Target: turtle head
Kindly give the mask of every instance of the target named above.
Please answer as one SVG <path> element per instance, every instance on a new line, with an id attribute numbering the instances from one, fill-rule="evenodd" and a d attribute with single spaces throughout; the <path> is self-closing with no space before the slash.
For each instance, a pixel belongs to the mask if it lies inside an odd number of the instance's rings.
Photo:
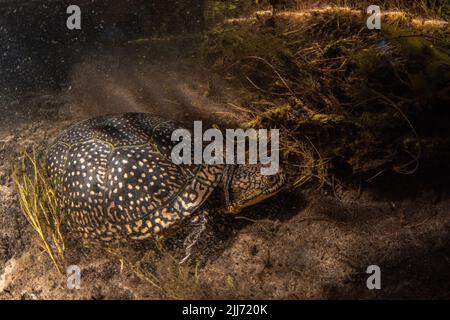
<path id="1" fill-rule="evenodd" d="M 226 209 L 229 213 L 236 214 L 240 212 L 244 208 L 258 203 L 266 199 L 271 197 L 280 191 L 285 184 L 286 180 L 285 175 L 281 169 L 276 173 L 272 175 L 263 175 L 261 172 L 262 165 L 258 164 L 244 164 L 234 166 L 230 169 L 227 170 L 225 182 Z"/>

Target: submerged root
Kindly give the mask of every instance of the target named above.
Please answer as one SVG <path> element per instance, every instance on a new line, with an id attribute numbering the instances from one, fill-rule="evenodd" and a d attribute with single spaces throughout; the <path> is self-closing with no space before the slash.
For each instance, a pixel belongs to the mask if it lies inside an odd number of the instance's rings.
<path id="1" fill-rule="evenodd" d="M 410 174 L 417 172 L 419 164 L 424 165 L 425 148 L 433 148 L 433 153 L 440 153 L 436 145 L 424 146 L 423 140 L 434 141 L 433 130 L 424 118 L 439 113 L 444 120 L 448 114 L 440 106 L 448 104 L 448 80 L 450 61 L 445 53 L 450 29 L 448 22 L 425 15 L 419 24 L 419 17 L 406 15 L 402 6 L 384 10 L 382 31 L 378 32 L 368 30 L 365 23 L 366 14 L 356 7 L 330 7 L 280 11 L 274 16 L 269 12 L 257 12 L 252 16 L 226 20 L 211 31 L 208 36 L 205 57 L 213 69 L 239 84 L 243 99 L 235 105 L 244 110 L 240 123 L 247 128 L 280 128 L 282 137 L 280 141 L 283 161 L 292 169 L 290 176 L 294 186 L 303 188 L 313 180 L 321 186 L 332 186 L 336 175 L 341 179 L 358 175 L 366 180 L 388 172 Z M 444 141 L 440 150 L 448 149 L 449 141 Z M 444 121 L 437 126 L 445 127 Z M 274 19 L 273 25 L 267 22 Z"/>

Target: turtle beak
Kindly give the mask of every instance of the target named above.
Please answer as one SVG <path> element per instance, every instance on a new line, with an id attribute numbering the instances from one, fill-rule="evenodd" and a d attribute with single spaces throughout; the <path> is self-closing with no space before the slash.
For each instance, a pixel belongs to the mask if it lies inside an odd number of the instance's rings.
<path id="1" fill-rule="evenodd" d="M 242 209 L 241 208 L 236 206 L 231 205 L 229 206 L 228 206 L 226 210 L 228 212 L 226 213 L 233 214 L 238 214 L 240 213 Z"/>

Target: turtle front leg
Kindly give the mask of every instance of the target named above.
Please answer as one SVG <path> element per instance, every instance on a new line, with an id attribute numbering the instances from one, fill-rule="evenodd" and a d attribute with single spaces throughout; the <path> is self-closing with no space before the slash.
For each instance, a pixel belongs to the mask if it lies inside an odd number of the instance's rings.
<path id="1" fill-rule="evenodd" d="M 191 255 L 193 246 L 197 243 L 202 233 L 205 231 L 208 220 L 208 210 L 202 210 L 189 224 L 192 230 L 185 239 L 184 241 L 185 255 L 179 264 L 183 264 Z"/>

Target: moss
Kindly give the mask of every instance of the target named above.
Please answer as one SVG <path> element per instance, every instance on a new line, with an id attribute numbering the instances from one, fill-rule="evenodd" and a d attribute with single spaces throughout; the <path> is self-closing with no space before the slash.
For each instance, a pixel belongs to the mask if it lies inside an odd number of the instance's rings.
<path id="1" fill-rule="evenodd" d="M 429 105 L 435 104 L 435 101 L 449 99 L 447 90 L 450 79 L 450 56 L 426 39 L 421 37 L 401 37 L 394 40 L 402 54 L 409 59 L 406 66 L 411 84 L 411 89 L 418 99 Z"/>
<path id="2" fill-rule="evenodd" d="M 379 62 L 379 57 L 376 50 L 370 49 L 364 49 L 354 53 L 350 58 L 353 65 L 360 73 L 364 73 L 364 74 L 372 71 L 377 62 Z"/>
<path id="3" fill-rule="evenodd" d="M 410 59 L 417 61 L 417 59 L 424 61 L 428 59 L 432 61 L 441 61 L 450 65 L 450 57 L 444 50 L 446 40 L 447 36 L 433 38 L 434 43 L 427 39 L 427 37 L 420 35 L 416 35 L 407 30 L 393 27 L 395 26 L 383 25 L 382 34 L 388 42 L 397 46 L 400 51 Z"/>
<path id="4" fill-rule="evenodd" d="M 261 32 L 255 33 L 254 30 L 236 26 L 222 26 L 214 29 L 208 36 L 209 39 L 214 39 L 214 43 L 207 41 L 205 51 L 208 55 L 215 54 L 223 58 L 225 63 L 234 63 L 250 56 L 256 56 L 265 58 L 276 65 L 283 65 L 292 58 L 292 54 L 286 47 L 282 40 L 269 32 Z M 213 49 L 209 46 L 214 45 Z"/>
<path id="5" fill-rule="evenodd" d="M 450 82 L 450 64 L 446 63 L 442 61 L 434 61 L 429 64 L 426 69 L 425 72 L 428 78 L 433 79 L 433 82 L 440 85 L 444 86 L 448 86 Z"/>

